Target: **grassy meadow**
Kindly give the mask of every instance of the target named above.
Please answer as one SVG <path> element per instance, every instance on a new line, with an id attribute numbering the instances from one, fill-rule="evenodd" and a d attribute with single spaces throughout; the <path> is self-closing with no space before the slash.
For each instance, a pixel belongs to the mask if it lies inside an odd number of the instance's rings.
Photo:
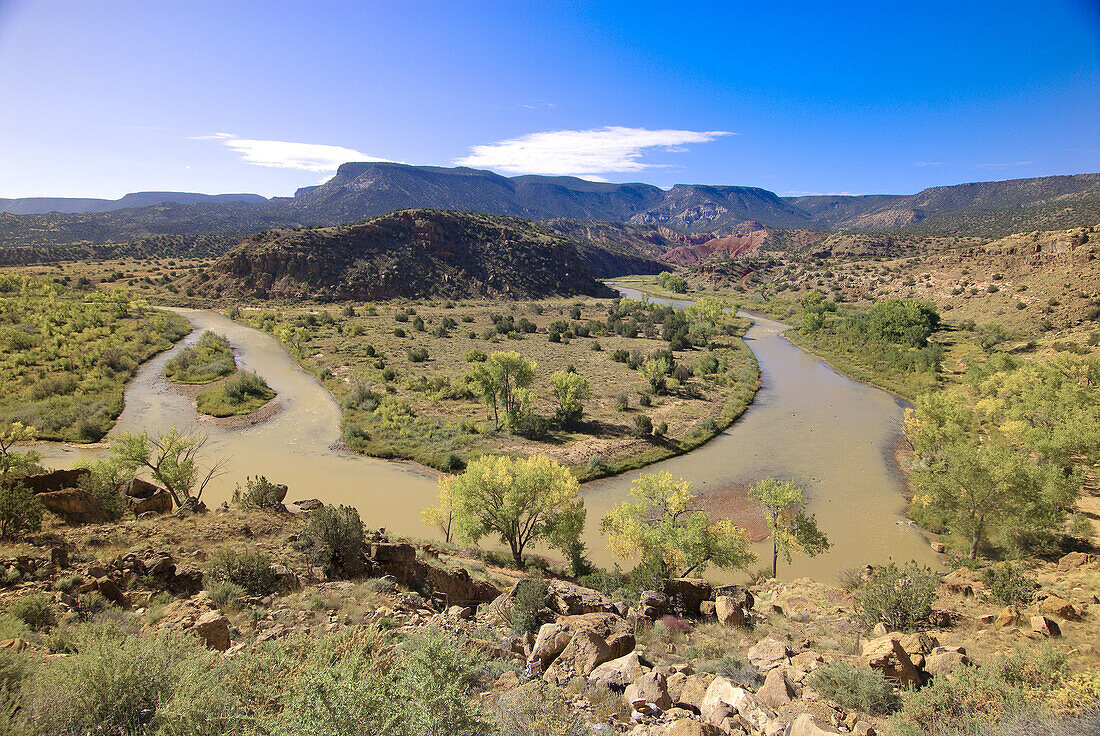
<path id="1" fill-rule="evenodd" d="M 389 303 L 324 307 L 315 305 L 284 309 L 230 309 L 239 320 L 276 335 L 305 368 L 318 376 L 343 406 L 344 441 L 354 449 L 378 457 L 411 459 L 436 468 L 456 469 L 472 457 L 488 452 L 521 455 L 543 453 L 571 466 L 584 479 L 632 469 L 699 446 L 734 421 L 751 402 L 760 383 L 756 361 L 740 336 L 749 323 L 732 318 L 727 332 L 704 341 L 707 347 L 680 346 L 671 352 L 661 324 L 638 323 L 634 316 L 614 330 L 608 326 L 613 300 L 588 299 L 506 303 L 494 302 Z M 519 431 L 497 429 L 491 413 L 466 375 L 493 353 L 513 351 L 538 364 L 530 387 L 532 422 Z M 590 386 L 579 421 L 563 424 L 552 420 L 558 407 L 552 392 L 552 374 L 572 370 Z M 663 390 L 656 391 L 640 369 L 647 358 L 665 350 L 673 358 Z"/>

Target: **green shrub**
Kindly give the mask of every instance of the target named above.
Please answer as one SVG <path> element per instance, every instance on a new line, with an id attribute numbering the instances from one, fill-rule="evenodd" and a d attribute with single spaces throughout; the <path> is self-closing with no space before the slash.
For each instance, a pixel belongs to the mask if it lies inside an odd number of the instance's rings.
<path id="1" fill-rule="evenodd" d="M 43 506 L 22 483 L 0 482 L 0 538 L 13 538 L 28 532 L 40 531 L 42 518 L 45 511 Z"/>
<path id="2" fill-rule="evenodd" d="M 548 587 L 545 581 L 538 576 L 517 581 L 514 588 L 513 605 L 510 622 L 513 631 L 517 634 L 522 635 L 526 633 L 537 633 L 541 625 L 540 612 L 545 607 L 548 595 Z"/>
<path id="3" fill-rule="evenodd" d="M 901 701 L 895 692 L 892 684 L 886 680 L 881 671 L 856 666 L 848 662 L 839 661 L 820 666 L 809 674 L 807 683 L 813 690 L 827 698 L 835 701 L 845 708 L 858 710 L 872 715 L 883 715 L 896 711 Z"/>
<path id="4" fill-rule="evenodd" d="M 932 612 L 932 607 L 939 582 L 938 577 L 931 569 L 921 567 L 911 560 L 903 568 L 892 562 L 885 566 L 876 568 L 856 596 L 856 616 L 870 628 L 881 622 L 891 631 L 912 631 L 926 623 Z"/>
<path id="5" fill-rule="evenodd" d="M 418 348 L 413 348 L 407 351 L 407 357 L 410 362 L 424 362 L 428 360 L 429 354 L 426 348 L 422 347 L 416 347 Z"/>
<path id="6" fill-rule="evenodd" d="M 257 476 L 256 478 L 248 477 L 243 489 L 239 484 L 234 491 L 233 498 L 234 504 L 244 509 L 250 509 L 269 510 L 282 508 L 282 501 L 285 496 L 286 488 L 272 483 L 263 476 Z"/>
<path id="7" fill-rule="evenodd" d="M 78 633 L 73 641 L 75 651 L 69 656 L 45 660 L 25 686 L 22 715 L 27 725 L 25 733 L 124 736 L 143 734 L 190 734 L 204 736 L 239 733 L 240 717 L 236 715 L 220 681 L 227 666 L 216 653 L 198 647 L 193 637 L 171 631 L 155 637 L 96 626 Z"/>
<path id="8" fill-rule="evenodd" d="M 353 734 L 384 734 L 388 736 L 465 736 L 486 732 L 477 703 L 470 695 L 484 667 L 484 660 L 455 636 L 433 626 L 407 638 L 394 652 L 386 648 L 381 630 L 372 629 L 340 635 L 319 643 L 291 673 L 297 685 L 270 732 L 278 736 L 349 736 Z"/>
<path id="9" fill-rule="evenodd" d="M 496 702 L 492 711 L 492 719 L 495 727 L 494 736 L 589 736 L 592 732 L 585 720 L 568 702 L 568 696 L 564 693 L 552 690 L 546 684 L 538 683 L 532 688 L 519 689 L 504 693 Z"/>
<path id="10" fill-rule="evenodd" d="M 639 414 L 634 417 L 634 427 L 632 431 L 633 436 L 640 438 L 649 437 L 653 431 L 653 423 L 649 416 L 643 414 Z"/>
<path id="11" fill-rule="evenodd" d="M 957 669 L 948 676 L 935 678 L 929 686 L 903 695 L 903 707 L 892 724 L 898 736 L 915 736 L 928 733 L 944 734 L 959 733 L 970 734 L 979 733 L 989 726 L 1014 715 L 1028 702 L 1038 703 L 1046 693 L 1059 685 L 1066 671 L 1065 654 L 1049 645 L 1035 650 L 1018 650 L 1013 654 L 994 659 L 982 667 L 968 666 Z"/>
<path id="12" fill-rule="evenodd" d="M 39 592 L 33 592 L 24 595 L 12 602 L 7 609 L 8 613 L 24 623 L 27 627 L 34 631 L 38 631 L 48 626 L 54 626 L 57 622 L 56 615 L 50 600 L 46 594 Z"/>
<path id="13" fill-rule="evenodd" d="M 363 525 L 357 510 L 353 507 L 325 505 L 311 512 L 309 523 L 301 536 L 302 541 L 312 549 L 315 559 L 331 571 L 336 571 L 342 567 L 344 561 L 356 557 L 363 549 L 365 538 Z"/>
<path id="14" fill-rule="evenodd" d="M 203 384 L 212 382 L 236 372 L 236 365 L 232 349 L 227 339 L 212 332 L 204 332 L 196 346 L 185 348 L 165 363 L 164 376 L 172 382 L 184 384 Z"/>
<path id="15" fill-rule="evenodd" d="M 247 595 L 248 591 L 242 586 L 227 580 L 218 580 L 209 584 L 206 589 L 211 599 L 221 608 L 225 608 L 234 607 L 238 605 L 241 599 Z"/>
<path id="16" fill-rule="evenodd" d="M 1021 565 L 1006 562 L 1002 564 L 993 565 L 982 570 L 982 581 L 986 585 L 988 598 L 1006 605 L 1017 605 L 1024 606 L 1029 604 L 1033 601 L 1038 585 L 1036 579 L 1027 573 Z"/>
<path id="17" fill-rule="evenodd" d="M 246 414 L 256 410 L 275 397 L 276 392 L 270 388 L 264 379 L 254 373 L 241 371 L 222 382 L 203 390 L 196 398 L 196 409 L 201 413 L 217 417 L 223 417 Z"/>
<path id="18" fill-rule="evenodd" d="M 228 582 L 239 586 L 252 595 L 261 596 L 276 592 L 277 577 L 272 567 L 271 557 L 263 552 L 255 551 L 238 552 L 223 547 L 215 552 L 207 569 L 207 576 L 213 581 Z"/>

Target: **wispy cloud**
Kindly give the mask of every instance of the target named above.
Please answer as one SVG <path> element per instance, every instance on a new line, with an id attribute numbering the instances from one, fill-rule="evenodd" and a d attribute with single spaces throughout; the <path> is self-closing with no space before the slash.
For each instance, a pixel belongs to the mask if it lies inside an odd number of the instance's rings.
<path id="1" fill-rule="evenodd" d="M 457 165 L 488 168 L 509 173 L 524 174 L 573 175 L 598 180 L 600 174 L 640 171 L 658 166 L 640 160 L 650 149 L 660 149 L 667 152 L 682 152 L 685 144 L 709 142 L 732 133 L 723 131 L 653 130 L 613 126 L 587 130 L 564 130 L 539 132 L 489 144 L 473 146 L 468 156 L 454 161 Z"/>
<path id="2" fill-rule="evenodd" d="M 990 169 L 994 170 L 1029 165 L 1035 163 L 1030 160 L 1025 160 L 1023 161 L 1001 163 L 986 163 L 975 165 L 974 169 Z"/>
<path id="3" fill-rule="evenodd" d="M 343 163 L 351 161 L 385 161 L 389 160 L 368 155 L 356 150 L 340 146 L 282 141 L 245 139 L 228 133 L 215 133 L 210 135 L 194 136 L 193 139 L 217 142 L 238 153 L 243 161 L 258 166 L 293 169 L 315 172 L 333 172 Z"/>
<path id="4" fill-rule="evenodd" d="M 555 107 L 555 103 L 537 100 L 517 104 L 518 107 L 526 109 L 532 109 L 551 108 Z"/>
<path id="5" fill-rule="evenodd" d="M 940 166 L 945 165 L 945 162 L 939 161 L 922 161 L 918 162 L 914 162 L 914 166 L 919 167 Z"/>

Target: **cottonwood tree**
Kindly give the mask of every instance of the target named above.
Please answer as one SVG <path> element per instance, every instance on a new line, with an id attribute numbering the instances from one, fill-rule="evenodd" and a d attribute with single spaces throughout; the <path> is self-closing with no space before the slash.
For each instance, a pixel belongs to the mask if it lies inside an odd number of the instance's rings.
<path id="1" fill-rule="evenodd" d="M 781 554 L 787 563 L 791 563 L 792 553 L 797 552 L 812 557 L 825 551 L 831 546 L 825 534 L 818 529 L 815 517 L 805 512 L 804 490 L 792 481 L 782 481 L 772 478 L 764 478 L 749 489 L 749 496 L 763 506 L 773 545 L 772 566 L 772 577 L 776 578 L 778 558 Z"/>
<path id="2" fill-rule="evenodd" d="M 454 537 L 454 510 L 451 497 L 451 479 L 445 476 L 438 479 L 438 491 L 439 505 L 426 507 L 421 512 L 422 519 L 425 524 L 432 527 L 438 528 L 443 535 L 446 543 L 451 544 Z"/>
<path id="3" fill-rule="evenodd" d="M 153 480 L 161 485 L 171 495 L 176 506 L 193 511 L 203 510 L 200 499 L 208 483 L 222 473 L 225 465 L 225 460 L 216 461 L 204 471 L 200 468 L 199 457 L 206 443 L 206 438 L 185 433 L 172 426 L 167 432 L 151 438 L 147 432 L 135 433 L 122 432 L 111 444 L 111 462 L 132 477 L 141 470 L 147 470 Z"/>
<path id="4" fill-rule="evenodd" d="M 665 578 L 676 575 L 686 576 L 711 564 L 725 570 L 744 568 L 758 558 L 749 549 L 746 531 L 727 519 L 712 521 L 705 511 L 693 507 L 692 483 L 674 478 L 670 472 L 641 474 L 630 487 L 630 499 L 623 502 L 606 515 L 601 523 L 601 533 L 607 538 L 608 546 L 614 555 L 623 559 L 638 559 L 642 564 L 659 566 Z"/>
<path id="5" fill-rule="evenodd" d="M 483 456 L 472 461 L 463 473 L 449 480 L 449 494 L 457 536 L 474 544 L 487 535 L 495 535 L 508 546 L 517 567 L 524 567 L 523 553 L 532 542 L 540 542 L 568 554 L 575 550 L 586 514 L 577 479 L 566 467 L 542 455 L 526 458 L 511 458 L 503 456 Z"/>
<path id="6" fill-rule="evenodd" d="M 537 368 L 537 362 L 525 358 L 515 351 L 499 351 L 491 354 L 487 361 L 478 364 L 467 374 L 467 378 L 478 390 L 484 401 L 492 410 L 495 426 L 499 430 L 502 425 L 500 417 L 501 409 L 510 422 L 518 415 L 520 408 L 530 401 L 530 395 L 526 389 L 535 379 Z"/>
<path id="7" fill-rule="evenodd" d="M 9 424 L 0 431 L 0 478 L 9 474 L 18 475 L 25 475 L 36 470 L 40 456 L 34 452 L 21 453 L 11 451 L 17 443 L 34 441 L 36 434 L 34 428 L 15 421 Z"/>
<path id="8" fill-rule="evenodd" d="M 583 413 L 583 403 L 590 395 L 588 381 L 573 371 L 558 371 L 551 375 L 552 392 L 559 404 L 558 416 L 562 424 L 568 426 L 579 421 Z"/>
<path id="9" fill-rule="evenodd" d="M 1060 431 L 1035 427 L 1014 415 L 992 397 L 982 400 L 957 390 L 931 393 L 919 398 L 915 410 L 908 410 L 904 434 L 915 452 L 913 517 L 932 530 L 945 531 L 968 541 L 970 559 L 976 559 L 983 549 L 997 545 L 1022 549 L 1047 544 L 1059 531 L 1080 490 L 1083 470 L 1055 461 L 1065 456 L 1065 447 L 1058 449 Z M 998 391 L 1002 399 L 1009 394 Z"/>

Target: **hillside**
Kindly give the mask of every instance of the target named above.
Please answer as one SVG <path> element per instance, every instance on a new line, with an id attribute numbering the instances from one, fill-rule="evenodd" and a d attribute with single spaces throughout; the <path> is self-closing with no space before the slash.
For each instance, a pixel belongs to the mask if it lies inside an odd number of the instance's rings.
<path id="1" fill-rule="evenodd" d="M 213 277 L 203 288 L 219 293 L 273 298 L 362 299 L 449 297 L 482 297 L 533 298 L 551 295 L 602 294 L 607 290 L 596 279 L 637 272 L 655 273 L 662 269 L 661 263 L 582 245 L 548 229 L 518 218 L 429 210 L 404 210 L 353 225 L 293 231 L 273 230 L 247 238 L 214 263 Z"/>
<path id="2" fill-rule="evenodd" d="M 166 193 L 138 193 L 116 200 L 47 201 L 52 204 L 34 204 L 20 199 L 20 211 L 51 209 L 84 209 L 90 211 L 13 214 L 0 210 L 0 248 L 79 244 L 115 244 L 163 236 L 216 235 L 237 238 L 271 228 L 339 225 L 405 208 L 444 209 L 545 220 L 570 220 L 622 224 L 631 228 L 570 224 L 555 225 L 580 240 L 592 239 L 611 249 L 637 249 L 655 256 L 671 245 L 697 245 L 696 237 L 740 235 L 756 230 L 807 229 L 842 231 L 886 231 L 996 237 L 1030 229 L 1059 229 L 1093 224 L 1100 219 L 1100 173 L 936 187 L 911 195 L 781 197 L 766 189 L 738 186 L 676 185 L 666 192 L 649 184 L 593 182 L 571 177 L 522 176 L 508 177 L 469 168 L 423 167 L 389 163 L 347 163 L 325 184 L 300 189 L 295 196 L 264 201 L 254 195 L 197 195 Z M 134 206 L 169 197 L 174 199 L 147 206 Z"/>
<path id="3" fill-rule="evenodd" d="M 189 204 L 208 202 L 242 202 L 250 204 L 258 204 L 267 202 L 266 198 L 256 194 L 207 194 L 183 192 L 132 192 L 116 200 L 93 198 L 37 197 L 0 199 L 0 212 L 14 214 L 47 214 L 53 212 L 70 214 L 93 212 L 105 212 L 123 209 L 145 207 L 164 203 Z"/>

